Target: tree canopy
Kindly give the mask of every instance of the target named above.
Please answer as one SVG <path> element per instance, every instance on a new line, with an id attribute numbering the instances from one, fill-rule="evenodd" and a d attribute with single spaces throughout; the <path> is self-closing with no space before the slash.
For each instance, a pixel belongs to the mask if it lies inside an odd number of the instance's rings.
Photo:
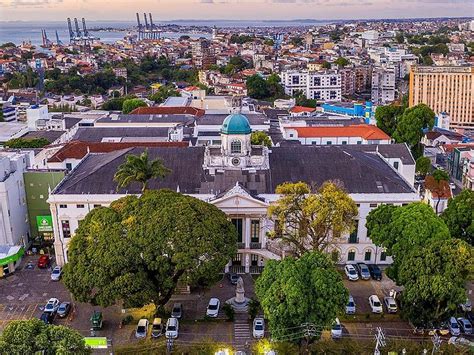
<path id="1" fill-rule="evenodd" d="M 270 138 L 265 132 L 261 131 L 253 131 L 251 135 L 251 144 L 254 145 L 263 145 L 267 147 L 271 147 L 272 146 L 272 142 Z"/>
<path id="2" fill-rule="evenodd" d="M 94 208 L 81 223 L 69 245 L 68 256 L 69 260 L 64 269 L 64 283 L 76 300 L 106 307 L 122 300 L 125 307 L 138 307 L 152 303 L 159 306 L 166 304 L 173 293 L 180 278 L 192 285 L 196 284 L 205 285 L 214 279 L 236 252 L 237 236 L 235 228 L 224 213 L 214 206 L 198 199 L 168 190 L 146 191 L 139 197 L 129 195 L 114 202 L 108 207 Z"/>
<path id="3" fill-rule="evenodd" d="M 441 217 L 445 222 L 453 237 L 461 239 L 474 246 L 474 191 L 465 189 L 458 195 L 448 201 L 448 206 L 441 215 Z"/>
<path id="4" fill-rule="evenodd" d="M 397 283 L 405 286 L 402 295 L 402 311 L 416 325 L 428 326 L 432 323 L 439 323 L 455 312 L 459 304 L 464 302 L 466 298 L 465 282 L 473 268 L 474 255 L 470 246 L 466 243 L 458 239 L 447 239 L 433 241 L 421 247 L 412 248 L 403 258 L 399 268 Z"/>
<path id="5" fill-rule="evenodd" d="M 402 114 L 403 110 L 402 106 L 393 104 L 389 105 L 383 106 L 378 106 L 375 112 L 376 126 L 390 136 L 392 136 L 396 129 L 398 116 Z"/>
<path id="6" fill-rule="evenodd" d="M 157 159 L 150 162 L 148 158 L 148 151 L 146 148 L 145 151 L 138 156 L 130 154 L 126 156 L 126 161 L 119 166 L 114 176 L 114 179 L 118 184 L 117 188 L 125 187 L 134 182 L 142 183 L 142 193 L 146 190 L 148 181 L 152 179 L 164 178 L 168 174 L 170 173 L 170 170 L 164 166 L 162 160 Z"/>
<path id="7" fill-rule="evenodd" d="M 7 147 L 15 149 L 30 148 L 41 148 L 51 143 L 45 138 L 34 138 L 30 139 L 26 138 L 14 138 L 5 142 L 4 145 Z"/>
<path id="8" fill-rule="evenodd" d="M 433 197 L 437 197 L 437 201 L 435 206 L 435 210 L 438 215 L 439 202 L 440 203 L 442 197 L 450 196 L 451 190 L 449 184 L 449 175 L 444 170 L 440 169 L 436 169 L 430 175 L 426 177 L 425 182 L 425 188 L 433 193 Z"/>
<path id="9" fill-rule="evenodd" d="M 163 85 L 153 94 L 149 96 L 149 100 L 153 101 L 158 104 L 164 102 L 168 97 L 173 96 L 179 96 L 179 93 L 174 86 L 175 85 Z"/>
<path id="10" fill-rule="evenodd" d="M 9 322 L 0 336 L 0 354 L 4 355 L 17 354 L 33 354 L 44 351 L 45 355 L 64 354 L 90 354 L 91 350 L 87 347 L 81 334 L 70 328 L 60 325 L 47 325 L 39 319 L 34 318 L 29 320 L 17 320 Z"/>
<path id="11" fill-rule="evenodd" d="M 420 156 L 416 161 L 415 169 L 416 173 L 420 175 L 425 176 L 430 172 L 431 168 L 431 161 L 428 157 L 422 156 Z"/>
<path id="12" fill-rule="evenodd" d="M 347 58 L 341 57 L 338 58 L 333 62 L 340 67 L 344 67 L 350 64 L 350 62 Z"/>
<path id="13" fill-rule="evenodd" d="M 275 231 L 270 233 L 270 238 L 276 238 L 290 247 L 296 256 L 300 256 L 309 250 L 327 251 L 328 247 L 336 242 L 343 234 L 350 233 L 354 227 L 354 220 L 358 213 L 357 206 L 350 196 L 340 187 L 332 182 L 325 182 L 315 193 L 311 193 L 311 188 L 304 182 L 296 183 L 283 183 L 276 188 L 276 193 L 280 195 L 279 199 L 269 207 L 268 213 L 276 222 Z"/>
<path id="14" fill-rule="evenodd" d="M 315 251 L 306 253 L 298 259 L 287 257 L 280 261 L 269 260 L 255 285 L 255 291 L 269 325 L 273 341 L 288 340 L 288 332 L 299 333 L 303 331 L 301 325 L 308 322 L 316 325 L 317 332 L 314 336 L 319 337 L 322 328 L 329 327 L 337 316 L 342 313 L 347 302 L 348 292 L 343 283 L 342 278 L 335 268 L 327 254 Z"/>
<path id="15" fill-rule="evenodd" d="M 147 105 L 143 100 L 136 98 L 130 98 L 132 99 L 127 99 L 124 101 L 123 102 L 122 111 L 124 114 L 128 114 L 129 113 L 135 109 L 139 107 L 146 107 Z"/>
<path id="16" fill-rule="evenodd" d="M 246 85 L 249 96 L 256 99 L 269 100 L 274 100 L 285 96 L 284 90 L 280 83 L 280 77 L 276 74 L 272 74 L 266 79 L 256 74 L 247 78 Z"/>

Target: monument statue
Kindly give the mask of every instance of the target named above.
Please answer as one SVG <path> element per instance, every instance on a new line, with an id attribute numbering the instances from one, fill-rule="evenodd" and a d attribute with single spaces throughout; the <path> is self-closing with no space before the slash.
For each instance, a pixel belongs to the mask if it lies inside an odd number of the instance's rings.
<path id="1" fill-rule="evenodd" d="M 244 292 L 245 294 L 244 283 L 242 277 L 239 277 L 236 286 L 236 292 L 235 301 L 238 303 L 243 303 L 245 300 Z"/>

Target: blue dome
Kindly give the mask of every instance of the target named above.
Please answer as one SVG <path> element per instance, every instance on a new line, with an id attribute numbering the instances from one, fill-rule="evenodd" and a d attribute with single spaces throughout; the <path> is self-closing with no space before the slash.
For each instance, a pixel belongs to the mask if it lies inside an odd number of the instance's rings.
<path id="1" fill-rule="evenodd" d="M 247 117 L 239 113 L 234 113 L 236 114 L 231 114 L 226 117 L 222 125 L 221 130 L 221 134 L 249 134 L 252 132 Z"/>

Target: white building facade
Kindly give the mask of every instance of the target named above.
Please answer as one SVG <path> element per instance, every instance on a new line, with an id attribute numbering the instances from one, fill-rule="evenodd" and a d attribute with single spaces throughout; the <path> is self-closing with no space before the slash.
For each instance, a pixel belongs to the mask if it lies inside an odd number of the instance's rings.
<path id="1" fill-rule="evenodd" d="M 299 92 L 302 92 L 307 99 L 315 99 L 319 101 L 329 102 L 336 101 L 341 101 L 341 74 L 334 72 L 321 72 L 299 71 L 287 71 L 280 74 L 281 78 L 281 82 L 287 95 L 293 96 Z"/>

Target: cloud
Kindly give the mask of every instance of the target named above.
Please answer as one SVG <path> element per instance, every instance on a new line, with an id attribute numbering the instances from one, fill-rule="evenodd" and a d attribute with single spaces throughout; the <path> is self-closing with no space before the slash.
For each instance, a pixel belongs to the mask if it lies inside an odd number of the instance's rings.
<path id="1" fill-rule="evenodd" d="M 63 2 L 63 0 L 12 0 L 9 6 L 14 7 L 42 7 L 44 6 Z"/>

